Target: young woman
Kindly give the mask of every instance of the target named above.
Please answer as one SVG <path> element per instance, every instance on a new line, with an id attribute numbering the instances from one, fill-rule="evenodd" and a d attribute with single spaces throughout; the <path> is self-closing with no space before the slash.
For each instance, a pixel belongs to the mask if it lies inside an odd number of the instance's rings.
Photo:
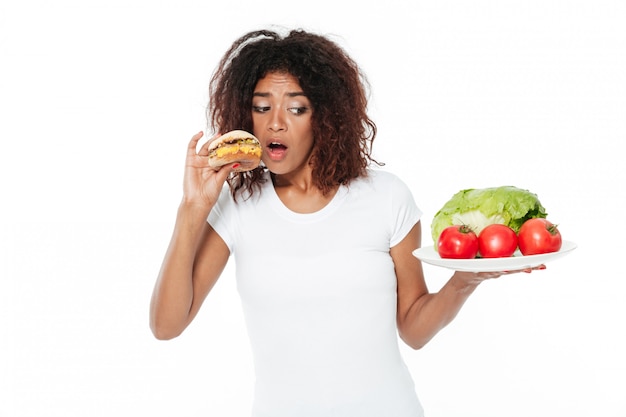
<path id="1" fill-rule="evenodd" d="M 158 339 L 178 337 L 193 319 L 232 255 L 236 264 L 236 275 L 254 355 L 256 382 L 253 416 L 291 417 L 322 416 L 374 416 L 415 417 L 423 415 L 412 379 L 399 353 L 398 338 L 418 350 L 453 319 L 470 294 L 484 280 L 501 274 L 456 272 L 438 293 L 428 293 L 420 261 L 411 254 L 421 244 L 420 212 L 404 182 L 391 173 L 376 169 L 370 152 L 377 128 L 367 114 L 367 82 L 354 61 L 335 43 L 323 36 L 299 30 L 283 35 L 270 31 L 254 31 L 237 40 L 221 61 L 211 81 L 209 117 L 213 131 L 223 133 L 236 129 L 249 130 L 262 142 L 262 166 L 247 173 L 233 173 L 233 164 L 216 171 L 208 168 L 208 142 L 199 147 L 202 132 L 195 135 L 188 144 L 183 193 L 171 241 L 156 284 L 151 305 L 151 328 Z"/>

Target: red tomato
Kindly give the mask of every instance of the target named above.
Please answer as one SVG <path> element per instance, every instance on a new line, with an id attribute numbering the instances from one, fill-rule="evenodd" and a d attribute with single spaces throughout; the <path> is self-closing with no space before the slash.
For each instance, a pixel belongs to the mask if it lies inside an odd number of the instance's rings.
<path id="1" fill-rule="evenodd" d="M 517 248 L 518 242 L 517 236 L 514 230 L 507 226 L 502 224 L 492 224 L 485 227 L 480 233 L 478 237 L 478 251 L 480 256 L 484 258 L 490 258 L 511 257 Z"/>
<path id="2" fill-rule="evenodd" d="M 437 242 L 438 252 L 441 258 L 466 259 L 471 259 L 476 257 L 478 250 L 478 239 L 476 235 L 469 226 L 463 225 L 453 225 L 444 229 L 440 235 Z"/>
<path id="3" fill-rule="evenodd" d="M 556 225 L 553 224 L 544 218 L 533 218 L 523 223 L 518 233 L 518 236 L 520 252 L 524 255 L 529 255 L 556 252 L 561 248 L 562 242 L 562 237 Z"/>

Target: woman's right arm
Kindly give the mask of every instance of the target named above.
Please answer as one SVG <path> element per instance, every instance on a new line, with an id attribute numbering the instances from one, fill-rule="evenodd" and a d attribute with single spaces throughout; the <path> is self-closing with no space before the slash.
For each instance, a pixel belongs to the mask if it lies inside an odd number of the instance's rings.
<path id="1" fill-rule="evenodd" d="M 206 144 L 196 151 L 197 144 L 203 134 L 198 132 L 189 143 L 187 154 L 183 188 L 183 198 L 178 209 L 174 230 L 157 279 L 150 306 L 150 328 L 157 339 L 170 339 L 179 336 L 196 315 L 202 303 L 222 272 L 229 258 L 229 249 L 219 235 L 211 228 L 206 219 L 218 198 L 224 183 L 232 167 L 224 167 L 217 172 L 208 166 L 208 153 Z"/>

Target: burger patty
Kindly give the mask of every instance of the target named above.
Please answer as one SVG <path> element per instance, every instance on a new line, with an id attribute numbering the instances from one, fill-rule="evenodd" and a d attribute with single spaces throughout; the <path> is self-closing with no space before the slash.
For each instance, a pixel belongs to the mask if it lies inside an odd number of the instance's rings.
<path id="1" fill-rule="evenodd" d="M 226 155 L 235 154 L 239 153 L 250 154 L 260 157 L 262 153 L 262 151 L 260 147 L 256 141 L 247 139 L 243 141 L 234 141 L 227 144 L 226 143 L 218 145 L 218 147 L 211 151 L 209 157 L 215 157 L 220 158 Z"/>

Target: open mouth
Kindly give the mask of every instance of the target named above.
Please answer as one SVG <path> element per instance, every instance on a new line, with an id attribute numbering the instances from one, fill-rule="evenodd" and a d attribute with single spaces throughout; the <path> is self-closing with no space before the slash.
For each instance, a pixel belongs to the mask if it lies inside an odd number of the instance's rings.
<path id="1" fill-rule="evenodd" d="M 281 150 L 286 150 L 287 148 L 286 146 L 278 142 L 273 142 L 268 145 L 269 149 L 273 151 L 276 150 L 280 151 Z"/>
<path id="2" fill-rule="evenodd" d="M 275 161 L 282 160 L 285 156 L 287 150 L 287 146 L 279 142 L 272 142 L 267 145 L 267 153 L 270 158 Z"/>

